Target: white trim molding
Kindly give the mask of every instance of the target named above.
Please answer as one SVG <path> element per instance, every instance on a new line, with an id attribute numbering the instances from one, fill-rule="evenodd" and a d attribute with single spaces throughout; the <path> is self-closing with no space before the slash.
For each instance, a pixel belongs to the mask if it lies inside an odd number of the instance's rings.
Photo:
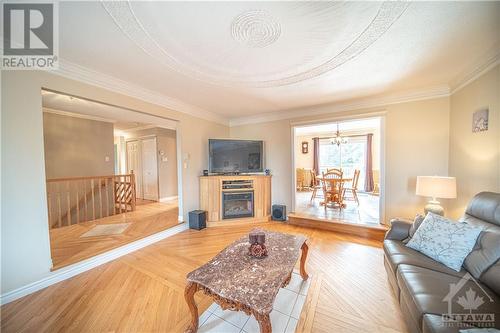
<path id="1" fill-rule="evenodd" d="M 70 278 L 96 267 L 116 259 L 129 253 L 133 252 L 188 229 L 187 224 L 183 223 L 163 231 L 157 233 L 101 254 L 74 264 L 51 272 L 45 277 L 39 280 L 1 295 L 0 296 L 0 305 L 3 305 L 30 294 L 54 284 Z"/>
<path id="2" fill-rule="evenodd" d="M 260 114 L 253 116 L 234 118 L 230 120 L 230 127 L 274 121 L 304 117 L 342 112 L 356 110 L 384 107 L 388 105 L 436 98 L 447 97 L 450 95 L 450 89 L 448 85 L 440 85 L 423 89 L 407 91 L 398 93 L 386 94 L 379 97 L 369 97 L 349 102 L 330 103 L 313 106 L 308 106 L 303 108 L 286 110 Z"/>
<path id="3" fill-rule="evenodd" d="M 228 126 L 228 119 L 220 115 L 186 103 L 182 101 L 172 98 L 131 83 L 100 72 L 95 71 L 68 61 L 61 59 L 59 69 L 52 72 L 57 75 L 98 87 L 135 98 L 195 117 L 218 123 L 224 125 Z"/>
<path id="4" fill-rule="evenodd" d="M 481 60 L 477 62 L 475 66 L 467 71 L 461 72 L 450 84 L 451 90 L 451 94 L 454 94 L 496 66 L 500 64 L 500 45 L 497 45 L 484 55 Z"/>
<path id="5" fill-rule="evenodd" d="M 132 97 L 173 110 L 230 127 L 311 116 L 356 110 L 381 107 L 389 105 L 445 97 L 452 95 L 500 63 L 500 48 L 495 46 L 477 62 L 473 68 L 463 72 L 448 84 L 444 84 L 418 89 L 400 92 L 390 92 L 377 96 L 359 98 L 349 101 L 341 101 L 290 109 L 257 114 L 248 116 L 230 118 L 214 113 L 142 87 L 61 59 L 59 69 L 53 72 L 61 76 Z"/>

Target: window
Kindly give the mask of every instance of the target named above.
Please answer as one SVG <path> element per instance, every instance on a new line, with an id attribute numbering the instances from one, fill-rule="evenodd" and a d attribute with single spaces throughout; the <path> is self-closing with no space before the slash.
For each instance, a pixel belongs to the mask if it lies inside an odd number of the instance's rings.
<path id="1" fill-rule="evenodd" d="M 342 169 L 344 173 L 344 177 L 352 177 L 355 169 L 361 170 L 358 185 L 358 189 L 363 189 L 365 180 L 366 168 L 366 136 L 356 136 L 352 137 L 348 137 L 348 143 L 337 146 L 336 144 L 332 144 L 329 139 L 320 139 L 320 151 L 319 162 L 320 172 L 326 172 L 327 169 L 338 168 Z"/>

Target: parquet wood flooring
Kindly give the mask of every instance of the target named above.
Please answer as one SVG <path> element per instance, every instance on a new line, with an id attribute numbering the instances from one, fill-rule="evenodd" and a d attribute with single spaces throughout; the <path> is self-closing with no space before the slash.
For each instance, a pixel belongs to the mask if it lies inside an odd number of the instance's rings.
<path id="1" fill-rule="evenodd" d="M 252 228 L 249 224 L 208 228 L 201 231 L 188 230 L 84 273 L 1 307 L 1 327 L 3 332 L 172 332 L 183 332 L 189 322 L 189 312 L 183 296 L 186 274 L 204 263 L 237 238 L 247 233 Z M 360 238 L 349 235 L 273 222 L 258 225 L 267 229 L 291 233 L 300 233 L 308 236 L 309 254 L 306 267 L 313 280 L 297 327 L 298 332 L 406 332 L 397 303 L 390 290 L 383 264 L 383 254 L 380 241 Z M 211 299 L 197 292 L 196 299 L 201 314 L 211 303 Z"/>

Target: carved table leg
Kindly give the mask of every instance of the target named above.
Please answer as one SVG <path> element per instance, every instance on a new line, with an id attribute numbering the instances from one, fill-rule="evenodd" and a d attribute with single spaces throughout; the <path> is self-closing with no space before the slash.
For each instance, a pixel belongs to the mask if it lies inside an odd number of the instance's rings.
<path id="1" fill-rule="evenodd" d="M 259 324 L 260 329 L 260 333 L 272 333 L 272 328 L 269 314 L 265 315 L 259 315 L 261 314 L 256 315 L 254 314 L 255 317 Z"/>
<path id="2" fill-rule="evenodd" d="M 302 252 L 300 262 L 300 273 L 303 279 L 303 280 L 307 280 L 309 276 L 305 270 L 305 263 L 307 258 L 308 250 L 308 245 L 304 242 L 301 248 Z"/>
<path id="3" fill-rule="evenodd" d="M 185 299 L 187 303 L 191 313 L 191 322 L 189 326 L 185 332 L 188 333 L 194 333 L 198 331 L 199 320 L 198 309 L 195 302 L 194 295 L 198 290 L 198 284 L 193 282 L 188 282 L 184 293 Z"/>

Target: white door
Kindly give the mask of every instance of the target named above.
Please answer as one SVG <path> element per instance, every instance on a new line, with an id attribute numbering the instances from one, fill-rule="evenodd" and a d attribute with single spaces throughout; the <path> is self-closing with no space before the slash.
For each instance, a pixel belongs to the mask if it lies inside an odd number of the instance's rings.
<path id="1" fill-rule="evenodd" d="M 142 184 L 142 173 L 143 175 L 142 166 L 142 158 L 140 141 L 128 141 L 126 147 L 127 157 L 126 161 L 127 167 L 127 172 L 129 173 L 133 172 L 135 174 L 136 184 L 136 197 L 140 199 L 144 198 L 143 197 Z"/>
<path id="2" fill-rule="evenodd" d="M 143 198 L 147 200 L 158 200 L 158 174 L 157 153 L 157 149 L 156 138 L 152 138 L 148 139 L 142 139 L 142 171 L 143 177 L 142 181 L 143 191 Z"/>

